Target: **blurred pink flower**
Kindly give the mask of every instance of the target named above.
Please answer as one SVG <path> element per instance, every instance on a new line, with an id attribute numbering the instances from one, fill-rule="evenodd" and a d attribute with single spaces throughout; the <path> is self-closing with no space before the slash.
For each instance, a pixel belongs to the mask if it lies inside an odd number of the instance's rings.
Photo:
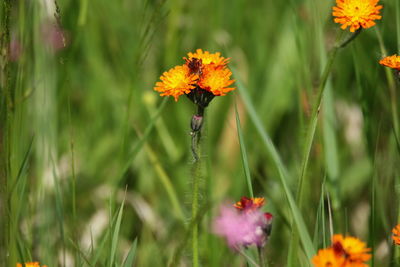
<path id="1" fill-rule="evenodd" d="M 246 246 L 255 245 L 260 247 L 264 246 L 271 230 L 272 215 L 269 213 L 263 213 L 257 210 L 250 212 L 240 212 L 230 206 L 222 206 L 220 210 L 220 215 L 214 220 L 213 229 L 214 233 L 225 238 L 229 246 L 234 249 L 239 249 L 240 246 Z"/>
<path id="2" fill-rule="evenodd" d="M 42 33 L 42 37 L 45 44 L 49 46 L 54 52 L 58 52 L 60 50 L 64 49 L 68 44 L 69 43 L 68 36 L 67 32 L 60 27 L 58 25 L 51 22 L 50 22 L 43 24 L 41 29 Z"/>
<path id="3" fill-rule="evenodd" d="M 11 39 L 9 46 L 9 60 L 14 62 L 18 60 L 22 52 L 22 49 L 20 41 L 14 36 Z"/>

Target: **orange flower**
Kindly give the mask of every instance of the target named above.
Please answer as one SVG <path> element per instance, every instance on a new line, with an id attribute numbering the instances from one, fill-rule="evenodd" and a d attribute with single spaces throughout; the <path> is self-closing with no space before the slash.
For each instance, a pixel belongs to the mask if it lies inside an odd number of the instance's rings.
<path id="1" fill-rule="evenodd" d="M 354 32 L 360 28 L 369 28 L 375 25 L 374 19 L 375 20 L 381 19 L 380 13 L 380 9 L 382 9 L 382 5 L 377 5 L 380 0 L 336 0 L 337 6 L 333 7 L 333 16 L 335 17 L 334 22 L 342 24 L 341 28 L 345 29 L 349 26 L 351 32 Z"/>
<path id="2" fill-rule="evenodd" d="M 342 257 L 337 257 L 333 249 L 331 248 L 327 248 L 329 249 L 323 249 L 319 250 L 317 255 L 313 257 L 312 262 L 313 263 L 315 267 L 344 267 L 345 261 L 346 260 Z"/>
<path id="3" fill-rule="evenodd" d="M 40 267 L 40 263 L 38 262 L 26 262 L 24 265 L 26 267 Z M 23 267 L 23 265 L 22 264 L 18 263 L 17 262 L 16 267 Z M 48 267 L 45 265 L 41 266 L 44 267 Z"/>
<path id="4" fill-rule="evenodd" d="M 316 267 L 369 267 L 365 262 L 369 260 L 371 257 L 369 248 L 367 248 L 365 243 L 354 237 L 344 237 L 339 234 L 332 236 L 332 246 L 326 249 L 319 250 L 318 255 L 313 257 L 312 261 Z"/>
<path id="5" fill-rule="evenodd" d="M 263 197 L 259 198 L 251 198 L 245 197 L 243 196 L 240 201 L 233 205 L 236 208 L 240 210 L 255 210 L 260 208 L 264 205 L 265 201 L 265 200 Z"/>
<path id="6" fill-rule="evenodd" d="M 203 108 L 207 107 L 210 101 L 216 96 L 222 96 L 236 88 L 232 87 L 228 87 L 235 81 L 230 79 L 232 73 L 226 66 L 229 60 L 221 56 L 219 52 L 213 54 L 206 51 L 203 52 L 201 49 L 197 49 L 195 53 L 188 52 L 188 58 L 184 57 L 186 64 L 173 68 L 166 72 L 160 77 L 161 81 L 156 83 L 154 90 L 161 92 L 160 96 L 174 96 L 176 102 L 180 95 L 186 94 L 194 103 Z"/>
<path id="7" fill-rule="evenodd" d="M 371 249 L 366 247 L 366 244 L 360 240 L 354 237 L 348 236 L 350 237 L 344 237 L 339 234 L 335 234 L 332 239 L 332 247 L 336 255 L 340 257 L 344 257 L 350 263 L 355 264 L 360 267 L 368 265 L 363 263 L 367 261 L 372 257 L 369 253 Z"/>
<path id="8" fill-rule="evenodd" d="M 210 64 L 205 66 L 199 81 L 198 83 L 199 87 L 207 91 L 208 91 L 217 96 L 221 96 L 226 95 L 226 93 L 235 89 L 234 87 L 229 87 L 235 80 L 230 80 L 230 76 L 232 75 L 231 71 L 228 69 L 214 64 Z"/>
<path id="9" fill-rule="evenodd" d="M 202 52 L 202 49 L 197 49 L 195 53 L 188 52 L 188 58 L 184 57 L 183 59 L 186 61 L 190 61 L 195 58 L 196 59 L 201 60 L 202 64 L 206 65 L 211 64 L 219 65 L 220 66 L 224 66 L 229 62 L 229 58 L 225 58 L 221 56 L 219 52 L 215 53 L 212 54 L 207 51 Z"/>
<path id="10" fill-rule="evenodd" d="M 384 58 L 379 61 L 380 64 L 400 71 L 400 56 L 398 56 L 395 54 L 396 55 L 389 56 Z"/>
<path id="11" fill-rule="evenodd" d="M 190 92 L 191 90 L 195 88 L 194 84 L 197 82 L 198 76 L 190 73 L 188 66 L 184 65 L 182 66 L 177 66 L 164 73 L 160 78 L 162 82 L 157 82 L 155 88 L 153 89 L 161 93 L 160 96 L 173 96 L 176 102 L 180 95 L 186 94 Z"/>
<path id="12" fill-rule="evenodd" d="M 392 236 L 393 240 L 396 245 L 400 245 L 400 224 L 399 224 L 393 228 L 392 231 L 393 235 Z"/>

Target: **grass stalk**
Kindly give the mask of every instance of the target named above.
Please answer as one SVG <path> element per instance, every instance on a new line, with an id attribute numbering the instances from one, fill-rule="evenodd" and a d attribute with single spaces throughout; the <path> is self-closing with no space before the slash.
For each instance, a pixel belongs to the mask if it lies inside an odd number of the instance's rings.
<path id="1" fill-rule="evenodd" d="M 251 178 L 247 155 L 246 148 L 245 144 L 241 127 L 241 125 L 236 103 L 235 104 L 235 108 L 236 122 L 237 130 L 240 146 L 241 156 L 244 169 L 245 173 L 246 182 L 250 196 L 250 197 L 254 197 Z"/>
<path id="2" fill-rule="evenodd" d="M 1 227 L 0 250 L 0 262 L 8 266 L 13 265 L 12 258 L 9 253 L 10 246 L 11 218 L 9 203 L 10 195 L 8 178 L 10 174 L 10 158 L 9 129 L 9 121 L 12 105 L 9 78 L 9 62 L 8 58 L 9 54 L 10 28 L 11 0 L 7 0 L 3 1 L 2 8 L 1 31 L 2 32 L 1 45 L 0 49 L 4 52 L 1 59 L 3 65 L 0 75 L 1 96 L 0 99 L 0 147 L 0 194 L 1 196 L 0 201 L 2 204 L 0 207 L 0 216 L 5 220 L 1 220 L 0 227 Z"/>

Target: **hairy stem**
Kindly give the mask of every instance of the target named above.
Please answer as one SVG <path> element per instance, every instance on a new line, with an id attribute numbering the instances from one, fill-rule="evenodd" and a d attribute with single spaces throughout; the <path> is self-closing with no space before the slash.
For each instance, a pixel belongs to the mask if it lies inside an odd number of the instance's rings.
<path id="1" fill-rule="evenodd" d="M 199 182 L 201 174 L 201 148 L 200 144 L 201 136 L 201 130 L 202 120 L 204 113 L 204 108 L 198 105 L 198 111 L 196 115 L 192 119 L 191 127 L 192 129 L 191 135 L 192 137 L 192 141 L 191 148 L 194 160 L 192 172 L 192 221 L 196 218 L 198 214 L 199 202 Z M 198 239 L 199 226 L 197 221 L 194 221 L 192 232 L 192 245 L 193 267 L 198 267 L 199 265 Z M 198 124 L 194 123 L 194 118 L 201 118 Z"/>

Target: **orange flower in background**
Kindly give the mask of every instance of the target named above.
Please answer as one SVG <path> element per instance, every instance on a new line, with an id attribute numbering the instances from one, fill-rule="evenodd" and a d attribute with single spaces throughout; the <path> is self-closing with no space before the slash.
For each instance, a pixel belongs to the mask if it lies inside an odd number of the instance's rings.
<path id="1" fill-rule="evenodd" d="M 221 56 L 219 52 L 215 53 L 210 53 L 197 48 L 195 53 L 188 53 L 188 58 L 183 58 L 187 63 L 181 66 L 177 66 L 164 73 L 160 78 L 162 82 L 157 82 L 153 90 L 160 92 L 162 96 L 173 96 L 176 102 L 180 95 L 186 94 L 194 103 L 204 108 L 208 106 L 209 102 L 216 96 L 221 96 L 226 95 L 226 93 L 235 89 L 234 87 L 228 87 L 235 81 L 231 79 L 232 72 L 226 66 L 229 60 L 229 59 Z"/>
<path id="2" fill-rule="evenodd" d="M 389 56 L 384 58 L 379 61 L 380 64 L 400 71 L 400 56 L 398 56 L 395 54 L 396 55 Z"/>
<path id="3" fill-rule="evenodd" d="M 233 205 L 234 207 L 240 210 L 255 210 L 260 208 L 264 205 L 265 201 L 266 200 L 262 197 L 258 198 L 254 198 L 242 197 L 240 201 L 239 201 Z"/>
<path id="4" fill-rule="evenodd" d="M 327 248 L 329 249 L 323 249 L 319 250 L 317 255 L 312 258 L 312 263 L 313 263 L 315 267 L 344 267 L 345 259 L 341 257 L 337 257 L 332 248 Z"/>
<path id="5" fill-rule="evenodd" d="M 360 240 L 354 237 L 348 236 L 350 237 L 344 237 L 339 234 L 333 236 L 332 241 L 332 247 L 335 252 L 338 256 L 343 256 L 351 262 L 356 262 L 362 264 L 358 266 L 368 266 L 362 263 L 368 261 L 372 256 L 368 253 L 372 250 L 366 247 L 366 244 Z"/>
<path id="6" fill-rule="evenodd" d="M 229 79 L 232 74 L 229 69 L 218 66 L 214 66 L 214 64 L 212 64 L 204 67 L 203 74 L 198 84 L 200 88 L 210 92 L 216 96 L 221 96 L 226 95 L 226 93 L 235 89 L 235 88 L 229 86 L 235 81 Z"/>
<path id="7" fill-rule="evenodd" d="M 39 262 L 26 262 L 24 265 L 24 267 L 41 267 Z M 17 262 L 16 267 L 23 267 L 23 265 L 19 263 L 18 264 Z M 42 265 L 42 267 L 47 267 L 46 265 Z"/>
<path id="8" fill-rule="evenodd" d="M 366 244 L 360 240 L 354 237 L 349 236 L 344 238 L 341 234 L 337 234 L 332 237 L 332 245 L 325 249 L 319 250 L 318 254 L 313 257 L 312 261 L 315 267 L 369 267 L 366 263 L 371 257 L 369 253 L 371 249 L 366 247 Z"/>
<path id="9" fill-rule="evenodd" d="M 185 65 L 181 66 L 177 66 L 164 73 L 160 78 L 162 82 L 157 82 L 155 88 L 153 89 L 161 93 L 160 96 L 173 96 L 177 102 L 179 96 L 185 94 L 189 93 L 189 92 L 196 87 L 192 84 L 195 84 L 198 77 L 197 75 L 189 73 L 189 68 Z"/>
<path id="10" fill-rule="evenodd" d="M 393 234 L 392 237 L 393 240 L 396 245 L 400 245 L 400 224 L 399 224 L 393 228 L 392 231 Z"/>
<path id="11" fill-rule="evenodd" d="M 333 11 L 332 15 L 335 17 L 334 22 L 342 24 L 341 28 L 345 29 L 350 26 L 350 32 L 354 32 L 362 27 L 363 28 L 370 28 L 376 24 L 374 21 L 382 18 L 379 14 L 383 6 L 378 4 L 379 0 L 336 0 L 337 6 L 333 7 Z"/>

